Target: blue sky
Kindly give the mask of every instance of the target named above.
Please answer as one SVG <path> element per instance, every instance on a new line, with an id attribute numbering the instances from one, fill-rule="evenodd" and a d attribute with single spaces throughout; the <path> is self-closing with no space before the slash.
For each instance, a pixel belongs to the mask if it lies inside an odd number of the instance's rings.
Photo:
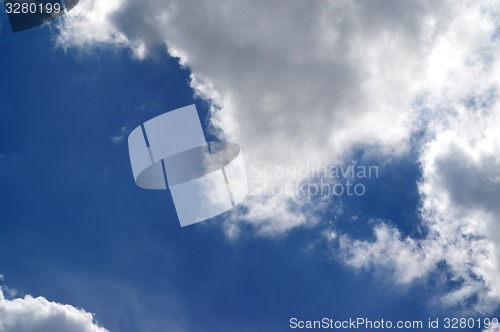
<path id="1" fill-rule="evenodd" d="M 130 166 L 126 139 L 128 132 L 145 121 L 172 109 L 195 103 L 204 127 L 208 128 L 210 104 L 196 95 L 191 85 L 190 71 L 160 47 L 155 48 L 156 58 L 136 59 L 130 49 L 107 47 L 86 50 L 56 47 L 54 25 L 46 25 L 15 34 L 7 32 L 3 15 L 4 31 L 0 36 L 0 257 L 0 272 L 4 277 L 3 283 L 21 297 L 28 294 L 91 311 L 100 325 L 113 331 L 287 331 L 290 317 L 311 320 L 327 317 L 342 319 L 361 317 L 390 320 L 424 320 L 437 317 L 477 317 L 476 313 L 465 313 L 469 304 L 446 306 L 436 303 L 434 295 L 456 287 L 451 283 L 441 284 L 432 278 L 398 286 L 385 272 L 348 268 L 332 254 L 337 246 L 321 239 L 320 234 L 330 228 L 335 217 L 335 231 L 362 240 L 373 241 L 372 219 L 390 220 L 404 236 L 425 237 L 420 228 L 418 181 L 423 178 L 416 151 L 383 162 L 370 155 L 363 157 L 363 147 L 351 156 L 363 164 L 381 164 L 380 178 L 367 181 L 367 195 L 360 197 L 342 197 L 319 215 L 320 220 L 316 224 L 290 229 L 279 235 L 257 236 L 247 224 L 237 239 L 228 239 L 223 230 L 225 215 L 185 228 L 179 228 L 173 204 L 168 192 L 142 190 L 135 185 Z M 334 210 L 342 205 L 343 213 L 335 215 Z M 497 310 L 488 316 L 500 316 Z"/>

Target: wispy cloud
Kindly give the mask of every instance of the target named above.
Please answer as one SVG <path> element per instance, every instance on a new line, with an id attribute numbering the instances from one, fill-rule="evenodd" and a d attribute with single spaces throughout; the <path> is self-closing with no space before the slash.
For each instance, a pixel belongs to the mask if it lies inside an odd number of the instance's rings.
<path id="1" fill-rule="evenodd" d="M 122 126 L 119 133 L 111 137 L 111 141 L 115 144 L 120 144 L 129 132 L 130 131 L 128 127 L 126 126 Z"/>

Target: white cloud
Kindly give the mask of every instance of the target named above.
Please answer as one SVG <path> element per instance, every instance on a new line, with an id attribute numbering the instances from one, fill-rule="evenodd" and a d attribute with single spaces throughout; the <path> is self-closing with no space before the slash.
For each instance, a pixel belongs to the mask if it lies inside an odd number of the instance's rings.
<path id="1" fill-rule="evenodd" d="M 424 217 L 430 228 L 438 237 L 439 243 L 445 246 L 454 245 L 458 247 L 446 253 L 446 261 L 458 272 L 465 262 L 472 274 L 482 279 L 487 287 L 484 296 L 486 303 L 490 298 L 500 302 L 500 227 L 500 211 L 498 204 L 500 193 L 500 184 L 496 179 L 500 174 L 500 104 L 496 103 L 492 108 L 479 111 L 482 115 L 478 117 L 477 110 L 463 109 L 447 120 L 447 128 L 439 132 L 434 139 L 425 146 L 422 158 L 424 177 L 420 187 L 423 198 Z M 485 303 L 486 308 L 492 304 Z"/>
<path id="2" fill-rule="evenodd" d="M 129 132 L 129 128 L 126 126 L 122 126 L 119 133 L 111 137 L 111 141 L 115 144 L 118 144 L 122 142 L 125 137 Z"/>
<path id="3" fill-rule="evenodd" d="M 487 328 L 482 331 L 484 332 L 500 332 L 500 324 L 489 324 L 491 325 Z"/>
<path id="4" fill-rule="evenodd" d="M 500 83 L 499 38 L 495 36 L 497 29 L 492 11 L 499 6 L 490 7 L 483 5 L 472 5 L 462 12 L 458 13 L 441 37 L 429 60 L 430 88 L 420 102 L 422 110 L 420 121 L 421 130 L 425 131 L 420 158 L 423 176 L 419 186 L 422 202 L 422 221 L 429 234 L 422 240 L 404 239 L 398 231 L 386 225 L 375 227 L 375 242 L 354 241 L 345 236 L 340 242 L 346 263 L 357 268 L 391 269 L 399 283 L 407 284 L 415 280 L 428 277 L 436 269 L 438 262 L 444 262 L 460 286 L 442 297 L 444 304 L 456 304 L 476 297 L 475 310 L 485 313 L 493 311 L 500 302 L 500 209 L 498 204 L 500 195 L 500 105 L 498 98 Z"/>
<path id="5" fill-rule="evenodd" d="M 357 269 L 366 268 L 371 268 L 382 269 L 393 274 L 398 284 L 406 284 L 425 275 L 439 260 L 441 256 L 438 248 L 434 248 L 428 247 L 424 252 L 421 248 L 418 242 L 410 238 L 403 238 L 399 231 L 395 228 L 382 223 L 374 228 L 375 242 L 368 242 L 353 240 L 344 235 L 339 238 L 340 255 L 343 255 L 342 260 L 348 265 Z"/>
<path id="6" fill-rule="evenodd" d="M 180 58 L 192 71 L 191 83 L 197 94 L 213 103 L 212 126 L 221 129 L 226 138 L 241 145 L 246 163 L 259 162 L 265 165 L 304 165 L 308 160 L 326 164 L 340 162 L 355 144 L 367 144 L 376 147 L 379 154 L 392 154 L 406 151 L 411 131 L 412 108 L 411 98 L 419 84 L 412 83 L 425 64 L 421 60 L 430 49 L 429 41 L 441 16 L 449 12 L 442 3 L 434 1 L 401 2 L 392 0 L 363 2 L 287 1 L 286 5 L 281 2 L 257 1 L 179 1 L 150 0 L 156 21 L 146 18 L 149 8 L 146 2 L 116 0 L 109 2 L 81 1 L 80 8 L 65 15 L 58 41 L 63 47 L 111 44 L 129 47 L 137 55 L 146 54 L 145 46 L 154 45 L 160 40 L 166 43 L 171 54 Z M 256 228 L 260 234 L 278 234 L 299 226 L 314 224 L 316 219 L 299 207 L 303 202 L 289 194 L 278 197 L 265 198 L 252 196 L 247 203 L 249 213 L 237 216 L 238 224 L 244 221 Z M 267 185 L 285 185 L 298 179 L 278 179 L 271 177 L 264 179 Z M 143 17 L 142 25 L 138 23 L 141 13 Z M 231 229 L 239 228 L 233 221 Z M 157 22 L 153 33 L 152 22 Z M 276 222 L 277 211 L 281 222 Z"/>
<path id="7" fill-rule="evenodd" d="M 4 288 L 0 288 L 0 332 L 65 332 L 69 331 L 76 332 L 106 332 L 108 330 L 97 325 L 94 321 L 93 314 L 66 304 L 62 304 L 49 301 L 42 297 L 34 297 L 27 295 L 23 298 L 19 298 L 9 299 L 4 296 Z"/>
<path id="8" fill-rule="evenodd" d="M 309 161 L 330 164 L 341 162 L 358 144 L 383 158 L 406 153 L 411 144 L 417 145 L 423 177 L 419 187 L 422 201 L 422 222 L 429 235 L 422 241 L 405 237 L 395 228 L 383 224 L 375 228 L 375 243 L 359 241 L 337 233 L 332 239 L 339 241 L 346 264 L 358 268 L 373 267 L 393 271 L 398 283 L 405 284 L 427 277 L 439 262 L 445 262 L 454 276 L 463 280 L 462 287 L 444 297 L 445 302 L 452 303 L 478 295 L 477 310 L 491 310 L 500 300 L 499 196 L 499 106 L 494 99 L 499 89 L 500 68 L 498 60 L 498 1 L 343 1 L 275 1 L 185 0 L 173 1 L 151 0 L 153 11 L 144 3 L 128 0 L 98 1 L 82 0 L 79 7 L 64 17 L 58 41 L 63 47 L 98 45 L 114 45 L 130 48 L 137 58 L 145 57 L 155 44 L 165 42 L 170 53 L 192 70 L 191 85 L 199 96 L 212 102 L 212 125 L 222 130 L 227 139 L 240 144 L 247 164 L 257 161 L 264 165 L 300 166 Z M 293 228 L 315 224 L 328 201 L 317 207 L 292 195 L 270 197 L 252 196 L 240 213 L 227 223 L 227 235 L 236 236 L 242 223 L 252 225 L 259 234 L 270 236 L 285 233 Z M 264 182 L 283 186 L 297 178 L 265 177 Z M 412 265 L 416 256 L 420 264 Z"/>
<path id="9" fill-rule="evenodd" d="M 103 1 L 90 0 L 86 1 L 80 1 L 78 5 L 66 15 L 71 15 L 71 21 L 63 21 L 63 28 L 57 39 L 57 43 L 64 48 L 75 46 L 83 51 L 87 51 L 96 46 L 105 47 L 121 45 L 123 47 L 127 47 L 133 50 L 133 56 L 139 59 L 144 58 L 147 54 L 147 49 L 146 38 L 147 34 L 144 34 L 142 39 L 138 40 L 131 40 L 127 34 L 126 29 L 117 29 L 115 18 L 128 14 L 142 18 L 145 15 L 140 15 L 148 6 L 139 5 L 125 6 L 125 1 L 121 0 L 113 0 Z M 141 19 L 139 25 L 135 26 L 133 20 L 129 21 L 128 29 L 140 28 L 146 31 L 151 35 L 154 30 L 148 31 L 148 22 Z M 139 10 L 139 12 L 132 12 L 135 10 Z M 129 13 L 127 10 L 133 10 Z"/>

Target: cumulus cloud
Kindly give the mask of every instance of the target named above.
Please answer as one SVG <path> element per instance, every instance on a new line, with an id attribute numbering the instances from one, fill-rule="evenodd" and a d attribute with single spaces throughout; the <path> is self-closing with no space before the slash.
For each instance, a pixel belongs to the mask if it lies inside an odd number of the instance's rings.
<path id="1" fill-rule="evenodd" d="M 160 41 L 166 44 L 170 53 L 191 69 L 191 84 L 197 94 L 212 103 L 211 123 L 217 132 L 240 145 L 248 164 L 300 166 L 309 161 L 325 164 L 340 163 L 354 145 L 361 144 L 376 147 L 379 154 L 397 154 L 406 151 L 411 131 L 412 106 L 411 97 L 418 85 L 416 78 L 426 65 L 421 60 L 429 50 L 429 40 L 434 32 L 438 18 L 449 11 L 436 1 L 401 2 L 392 0 L 363 2 L 288 1 L 286 5 L 277 1 L 241 1 L 236 4 L 231 1 L 170 1 L 152 0 L 148 2 L 117 0 L 107 3 L 87 0 L 62 20 L 58 42 L 63 47 L 94 45 L 127 46 L 137 55 L 147 54 L 148 45 L 155 45 Z M 242 220 L 253 226 L 262 234 L 278 234 L 301 225 L 314 224 L 316 219 L 299 206 L 307 203 L 291 194 L 277 197 L 251 197 L 247 202 L 248 209 L 242 209 L 231 226 L 234 230 Z M 283 187 L 301 178 L 264 178 L 265 187 L 276 185 Z M 136 23 L 142 12 L 144 24 Z M 280 223 L 276 223 L 276 210 L 280 213 Z M 153 34 L 150 21 L 157 25 Z"/>
<path id="2" fill-rule="evenodd" d="M 82 51 L 89 50 L 98 45 L 101 47 L 111 47 L 118 46 L 127 48 L 133 51 L 133 56 L 138 59 L 142 59 L 148 55 L 148 50 L 153 47 L 154 43 L 159 41 L 152 21 L 147 19 L 150 14 L 150 8 L 146 2 L 140 2 L 117 0 L 101 1 L 92 0 L 88 1 L 80 1 L 78 5 L 71 11 L 71 19 L 63 21 L 64 27 L 58 37 L 57 43 L 64 48 L 77 46 Z M 140 38 L 130 36 L 127 32 L 132 32 Z M 127 22 L 121 22 L 122 17 L 127 17 Z M 125 23 L 119 28 L 120 23 Z"/>
<path id="3" fill-rule="evenodd" d="M 301 166 L 309 162 L 331 165 L 342 162 L 359 146 L 383 159 L 405 154 L 411 146 L 418 151 L 422 174 L 419 189 L 421 196 L 421 221 L 428 234 L 423 240 L 404 237 L 395 226 L 381 224 L 374 229 L 375 242 L 365 242 L 337 233 L 330 240 L 339 242 L 340 251 L 337 255 L 354 268 L 372 268 L 393 271 L 397 281 L 403 285 L 428 277 L 442 261 L 462 286 L 448 293 L 442 301 L 455 303 L 478 295 L 476 310 L 489 311 L 500 301 L 499 207 L 499 105 L 497 101 L 500 73 L 499 64 L 498 1 L 403 1 L 389 0 L 365 1 L 251 1 L 209 0 L 149 1 L 115 0 L 111 1 L 81 0 L 80 5 L 63 18 L 57 40 L 61 47 L 114 46 L 129 48 L 136 58 L 146 57 L 159 44 L 165 44 L 170 53 L 191 69 L 191 84 L 197 95 L 211 103 L 211 122 L 214 132 L 241 145 L 247 164 Z M 323 199 L 313 204 L 291 194 L 272 196 L 252 195 L 235 217 L 227 222 L 227 235 L 235 236 L 244 222 L 261 234 L 272 237 L 300 226 L 315 225 L 331 201 Z M 266 185 L 284 186 L 305 177 L 268 177 L 260 179 Z"/>
<path id="4" fill-rule="evenodd" d="M 0 332 L 65 332 L 69 331 L 80 332 L 105 332 L 109 330 L 97 325 L 94 321 L 93 314 L 66 304 L 62 304 L 49 301 L 43 297 L 34 297 L 27 295 L 23 298 L 7 298 L 4 294 L 5 286 L 0 289 Z M 8 291 L 7 294 L 15 294 Z"/>
<path id="5" fill-rule="evenodd" d="M 420 128 L 425 133 L 420 148 L 420 162 L 422 169 L 422 178 L 419 184 L 422 220 L 428 234 L 424 239 L 418 240 L 402 237 L 399 231 L 386 224 L 381 224 L 375 228 L 375 242 L 358 241 L 345 237 L 339 243 L 346 264 L 358 268 L 373 268 L 393 271 L 396 279 L 403 284 L 427 277 L 437 269 L 439 262 L 444 262 L 454 279 L 460 286 L 443 296 L 443 303 L 454 304 L 466 301 L 473 301 L 475 310 L 485 313 L 494 310 L 500 301 L 500 212 L 498 204 L 500 193 L 500 106 L 498 98 L 500 83 L 500 62 L 497 56 L 500 50 L 500 44 L 497 34 L 495 7 L 484 5 L 473 5 L 455 16 L 453 21 L 442 35 L 430 57 L 429 74 L 431 87 L 420 101 Z"/>

